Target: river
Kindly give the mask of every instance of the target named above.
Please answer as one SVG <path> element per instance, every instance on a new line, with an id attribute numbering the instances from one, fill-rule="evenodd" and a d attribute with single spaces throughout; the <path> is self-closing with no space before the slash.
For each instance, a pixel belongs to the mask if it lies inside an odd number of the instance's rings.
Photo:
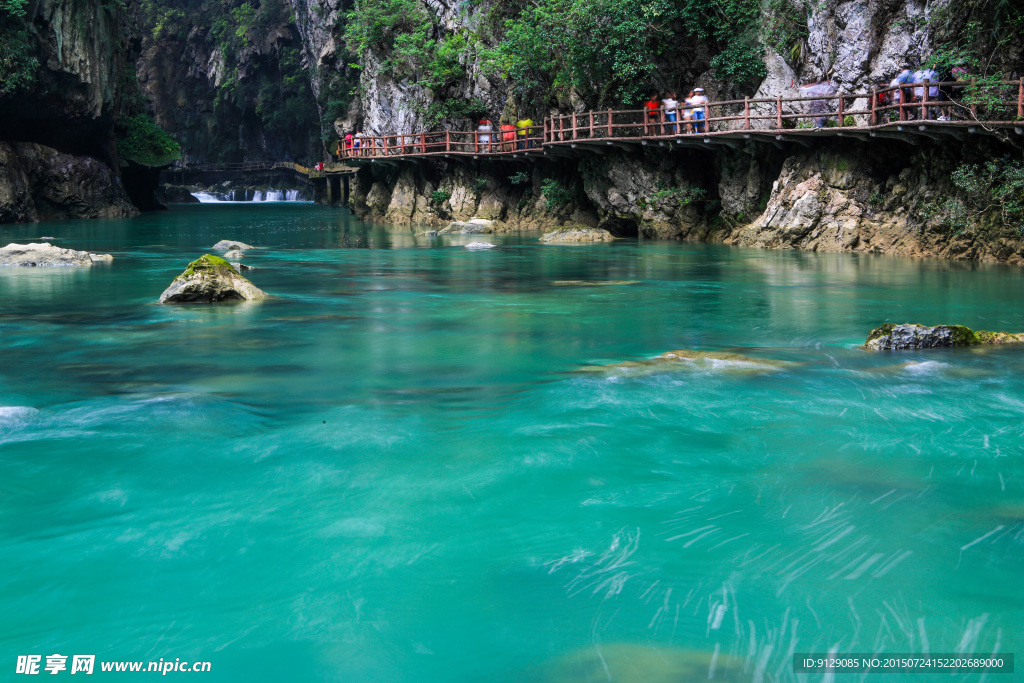
<path id="1" fill-rule="evenodd" d="M 344 210 L 307 205 L 204 205 L 132 218 L 5 226 L 5 243 L 53 235 L 61 246 L 115 254 L 115 261 L 85 269 L 0 269 L 0 648 L 6 677 L 20 655 L 95 654 L 98 660 L 210 661 L 209 681 L 666 681 L 725 680 L 793 680 L 792 652 L 1020 653 L 1024 644 L 1024 349 L 1012 347 L 873 354 L 857 347 L 882 322 L 962 323 L 977 329 L 1024 331 L 1021 269 L 862 255 L 823 255 L 630 240 L 583 246 L 541 245 L 535 235 L 432 238 L 360 223 Z M 260 304 L 164 307 L 153 302 L 187 263 L 226 237 L 265 247 L 247 254 L 248 277 L 275 298 Z M 729 353 L 667 363 L 636 363 L 675 348 Z M 483 238 L 498 248 L 470 251 L 460 246 Z"/>

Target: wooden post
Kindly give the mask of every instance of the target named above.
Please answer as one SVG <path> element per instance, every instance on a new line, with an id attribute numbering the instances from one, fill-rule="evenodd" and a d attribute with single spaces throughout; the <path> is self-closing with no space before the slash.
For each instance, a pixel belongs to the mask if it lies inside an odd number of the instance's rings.
<path id="1" fill-rule="evenodd" d="M 782 111 L 782 100 L 781 96 L 777 96 L 776 103 L 776 119 L 777 129 L 781 130 L 783 128 Z"/>
<path id="2" fill-rule="evenodd" d="M 921 107 L 920 118 L 922 121 L 927 119 L 927 103 L 929 99 L 930 79 L 924 79 L 923 85 L 924 83 Z"/>
<path id="3" fill-rule="evenodd" d="M 589 112 L 589 137 L 592 139 L 594 136 L 594 113 L 591 109 Z"/>
<path id="4" fill-rule="evenodd" d="M 426 152 L 426 141 L 425 136 L 426 136 L 425 132 L 420 134 L 421 140 L 421 153 L 425 154 Z"/>
<path id="5" fill-rule="evenodd" d="M 973 117 L 977 120 L 978 109 L 978 105 L 973 103 L 970 107 Z M 975 94 L 977 94 L 977 79 L 972 79 L 971 84 L 972 82 L 972 89 Z"/>
<path id="6" fill-rule="evenodd" d="M 1019 119 L 1024 119 L 1024 77 L 1022 77 L 1019 82 L 1018 99 L 1018 113 L 1017 115 Z"/>
<path id="7" fill-rule="evenodd" d="M 749 97 L 744 97 L 744 129 L 749 131 L 750 127 L 750 106 Z"/>
<path id="8" fill-rule="evenodd" d="M 878 99 L 877 94 L 877 87 L 872 87 L 871 94 L 871 106 L 870 125 L 873 126 L 877 125 L 877 103 Z"/>
<path id="9" fill-rule="evenodd" d="M 446 129 L 446 133 L 445 148 L 446 152 L 451 152 L 451 131 Z"/>
<path id="10" fill-rule="evenodd" d="M 666 130 L 665 127 L 665 119 L 666 121 L 665 110 L 663 106 L 659 108 L 660 131 L 659 135 L 664 135 Z"/>
<path id="11" fill-rule="evenodd" d="M 843 128 L 844 124 L 844 97 L 840 94 L 838 102 L 838 126 Z"/>

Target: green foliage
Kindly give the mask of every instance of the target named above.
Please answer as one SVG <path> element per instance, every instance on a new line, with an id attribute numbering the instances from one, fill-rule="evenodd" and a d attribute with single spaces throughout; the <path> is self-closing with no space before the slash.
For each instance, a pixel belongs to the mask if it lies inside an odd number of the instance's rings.
<path id="1" fill-rule="evenodd" d="M 959 190 L 959 196 L 945 199 L 927 207 L 922 212 L 925 218 L 938 217 L 954 235 L 974 231 L 987 215 L 996 214 L 1001 225 L 1012 229 L 1019 235 L 1024 235 L 1024 161 L 1006 156 L 998 159 L 991 159 L 982 164 L 962 164 L 951 175 L 952 182 Z"/>
<path id="2" fill-rule="evenodd" d="M 519 185 L 524 184 L 530 182 L 530 175 L 524 171 L 520 171 L 510 176 L 509 177 L 509 182 L 514 185 Z"/>
<path id="3" fill-rule="evenodd" d="M 435 128 L 442 120 L 449 119 L 469 118 L 474 119 L 482 117 L 486 114 L 487 108 L 483 102 L 476 98 L 469 100 L 451 99 L 434 100 L 428 108 L 426 114 L 426 124 L 428 128 Z"/>
<path id="4" fill-rule="evenodd" d="M 353 9 L 346 14 L 346 23 L 344 38 L 351 52 L 362 59 L 371 48 L 392 56 L 384 63 L 384 70 L 400 75 L 410 75 L 417 65 L 425 62 L 435 47 L 431 38 L 433 28 L 429 15 L 413 0 L 358 0 Z"/>
<path id="5" fill-rule="evenodd" d="M 802 54 L 804 41 L 809 35 L 807 11 L 790 0 L 766 0 L 760 24 L 760 41 L 784 57 L 793 67 L 798 63 Z"/>
<path id="6" fill-rule="evenodd" d="M 143 114 L 122 118 L 117 121 L 117 143 L 119 156 L 123 159 L 147 166 L 154 167 L 167 165 L 181 157 L 181 147 L 171 136 L 158 126 L 150 116 Z"/>
<path id="7" fill-rule="evenodd" d="M 544 198 L 546 203 L 546 209 L 549 211 L 555 211 L 572 201 L 574 197 L 573 193 L 558 182 L 557 180 L 549 178 L 541 182 L 541 194 Z"/>
<path id="8" fill-rule="evenodd" d="M 671 186 L 663 181 L 658 181 L 656 185 L 657 189 L 648 199 L 644 204 L 659 205 L 672 204 L 680 206 L 684 206 L 694 202 L 703 200 L 706 195 L 706 189 L 689 185 L 675 186 Z"/>
<path id="9" fill-rule="evenodd" d="M 843 124 L 846 127 L 851 127 L 856 126 L 856 121 L 852 115 L 848 115 L 844 117 Z"/>
<path id="10" fill-rule="evenodd" d="M 432 192 L 431 197 L 431 202 L 438 205 L 442 204 L 450 199 L 452 195 L 451 191 L 445 190 L 437 190 Z"/>
<path id="11" fill-rule="evenodd" d="M 472 186 L 472 190 L 476 195 L 480 195 L 486 188 L 489 182 L 487 178 L 479 177 L 473 180 Z"/>
<path id="12" fill-rule="evenodd" d="M 25 5 L 27 4 L 27 0 L 0 0 L 0 18 L 6 16 L 19 18 L 24 16 L 26 12 Z"/>
<path id="13" fill-rule="evenodd" d="M 885 196 L 882 192 L 876 191 L 870 195 L 868 200 L 869 204 L 873 207 L 879 207 L 883 205 L 885 201 Z"/>
<path id="14" fill-rule="evenodd" d="M 503 38 L 492 55 L 498 73 L 508 79 L 518 95 L 525 98 L 537 94 L 567 94 L 573 90 L 593 105 L 639 102 L 655 86 L 653 77 L 660 59 L 676 48 L 678 41 L 698 39 L 710 43 L 717 53 L 713 64 L 720 77 L 742 82 L 764 76 L 764 71 L 756 41 L 756 21 L 758 9 L 757 0 L 536 0 L 505 21 Z"/>
<path id="15" fill-rule="evenodd" d="M 33 84 L 36 79 L 36 75 L 39 65 L 38 59 L 32 55 L 32 45 L 27 31 L 13 26 L 4 26 L 0 23 L 0 95 L 16 92 Z"/>

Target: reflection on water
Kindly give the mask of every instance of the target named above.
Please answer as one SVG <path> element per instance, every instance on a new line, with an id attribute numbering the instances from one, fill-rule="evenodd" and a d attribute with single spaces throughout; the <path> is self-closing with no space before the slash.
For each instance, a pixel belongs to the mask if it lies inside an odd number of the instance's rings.
<path id="1" fill-rule="evenodd" d="M 983 329 L 1024 331 L 1018 269 L 876 257 L 775 252 L 631 241 L 571 248 L 538 244 L 535 235 L 488 235 L 496 250 L 465 250 L 469 236 L 414 237 L 414 230 L 365 225 L 343 211 L 318 207 L 204 205 L 119 221 L 85 221 L 5 228 L 10 242 L 49 233 L 67 247 L 114 254 L 115 262 L 90 269 L 0 270 L 0 609 L 13 618 L 0 638 L 7 653 L 96 652 L 101 659 L 201 659 L 213 662 L 210 680 L 446 681 L 451 680 L 792 680 L 792 651 L 983 652 L 1020 650 L 1022 617 L 1024 349 L 1014 347 L 883 354 L 858 349 L 868 331 L 883 322 L 956 322 Z M 264 247 L 246 254 L 247 276 L 275 298 L 254 306 L 158 306 L 155 299 L 185 265 L 222 238 Z"/>

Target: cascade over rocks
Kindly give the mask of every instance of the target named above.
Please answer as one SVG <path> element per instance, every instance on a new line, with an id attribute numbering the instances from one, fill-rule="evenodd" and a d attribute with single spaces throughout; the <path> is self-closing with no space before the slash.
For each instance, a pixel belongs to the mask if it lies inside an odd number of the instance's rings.
<path id="1" fill-rule="evenodd" d="M 225 302 L 265 299 L 269 296 L 236 271 L 229 262 L 220 257 L 212 255 L 204 255 L 191 263 L 182 274 L 178 276 L 160 296 L 159 303 L 202 303 Z"/>
<path id="2" fill-rule="evenodd" d="M 89 266 L 97 262 L 113 261 L 113 257 L 108 254 L 96 254 L 57 247 L 49 243 L 36 243 L 22 244 L 12 243 L 0 249 L 0 266 Z"/>

